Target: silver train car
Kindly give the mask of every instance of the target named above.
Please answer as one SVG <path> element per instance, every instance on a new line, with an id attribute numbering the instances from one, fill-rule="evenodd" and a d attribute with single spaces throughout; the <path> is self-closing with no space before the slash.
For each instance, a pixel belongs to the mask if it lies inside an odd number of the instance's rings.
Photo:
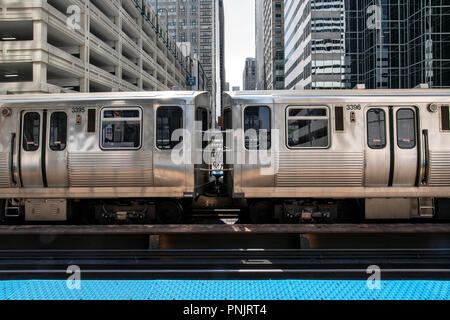
<path id="1" fill-rule="evenodd" d="M 413 89 L 409 90 L 381 90 L 238 92 L 224 94 L 223 126 L 228 133 L 226 140 L 226 159 L 224 183 L 234 198 L 247 199 L 251 221 L 263 223 L 284 220 L 316 221 L 332 219 L 347 219 L 348 213 L 362 212 L 362 219 L 412 219 L 433 218 L 448 219 L 450 215 L 450 90 Z M 249 129 L 257 133 L 256 137 L 247 134 Z"/>
<path id="2" fill-rule="evenodd" d="M 67 221 L 75 211 L 88 212 L 87 216 L 108 220 L 155 221 L 162 223 L 178 222 L 183 213 L 183 200 L 188 201 L 201 192 L 200 187 L 209 181 L 209 173 L 203 164 L 186 164 L 174 166 L 171 157 L 172 151 L 182 140 L 173 141 L 172 133 L 178 129 L 194 130 L 194 122 L 201 122 L 201 130 L 206 131 L 211 125 L 209 93 L 195 92 L 135 92 L 131 93 L 108 93 L 41 95 L 0 96 L 0 217 L 1 221 L 16 220 L 31 222 L 54 221 Z M 193 145 L 188 157 L 195 157 L 203 145 Z"/>

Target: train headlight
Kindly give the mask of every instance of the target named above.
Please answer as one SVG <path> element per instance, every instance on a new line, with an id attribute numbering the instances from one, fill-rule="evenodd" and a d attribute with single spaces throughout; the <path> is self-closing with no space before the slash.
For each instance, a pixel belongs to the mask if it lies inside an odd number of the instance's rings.
<path id="1" fill-rule="evenodd" d="M 430 104 L 428 108 L 429 112 L 436 113 L 438 110 L 438 105 L 436 104 Z"/>
<path id="2" fill-rule="evenodd" d="M 3 117 L 7 117 L 11 116 L 12 112 L 13 111 L 9 108 L 2 108 L 1 111 L 1 113 Z"/>

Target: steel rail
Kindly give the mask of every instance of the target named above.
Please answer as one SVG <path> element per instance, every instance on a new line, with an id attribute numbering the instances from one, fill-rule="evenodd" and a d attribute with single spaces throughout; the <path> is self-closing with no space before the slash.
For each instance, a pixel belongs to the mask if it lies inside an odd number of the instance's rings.
<path id="1" fill-rule="evenodd" d="M 33 279 L 37 278 L 58 279 L 67 279 L 67 266 L 76 265 L 80 267 L 83 277 L 94 279 L 145 279 L 149 278 L 162 279 L 180 278 L 193 279 L 201 277 L 220 279 L 246 278 L 251 279 L 292 278 L 346 278 L 367 279 L 367 268 L 375 264 L 380 267 L 383 278 L 404 279 L 412 278 L 419 279 L 450 279 L 450 250 L 445 249 L 435 250 L 431 249 L 385 250 L 378 250 L 197 250 L 135 251 L 29 251 L 0 251 L 0 279 Z"/>
<path id="2" fill-rule="evenodd" d="M 450 223 L 425 223 L 371 224 L 281 224 L 259 225 L 143 225 L 99 225 L 79 226 L 57 225 L 6 225 L 0 226 L 0 236 L 5 235 L 11 235 L 15 236 L 20 235 L 160 235 L 193 234 L 307 234 L 450 234 Z"/>

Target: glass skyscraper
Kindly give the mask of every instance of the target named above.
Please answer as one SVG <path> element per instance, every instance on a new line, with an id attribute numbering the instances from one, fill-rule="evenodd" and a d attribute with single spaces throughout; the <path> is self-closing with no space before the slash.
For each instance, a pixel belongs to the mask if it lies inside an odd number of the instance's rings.
<path id="1" fill-rule="evenodd" d="M 367 88 L 413 88 L 420 84 L 425 83 L 434 88 L 450 88 L 450 0 L 287 0 L 285 12 L 286 26 L 285 30 L 286 64 L 286 88 L 310 89 L 351 88 L 358 84 L 365 84 Z M 299 28 L 295 22 L 298 16 L 302 16 Z M 294 46 L 291 39 L 297 40 Z M 300 8 L 295 15 L 296 8 Z"/>

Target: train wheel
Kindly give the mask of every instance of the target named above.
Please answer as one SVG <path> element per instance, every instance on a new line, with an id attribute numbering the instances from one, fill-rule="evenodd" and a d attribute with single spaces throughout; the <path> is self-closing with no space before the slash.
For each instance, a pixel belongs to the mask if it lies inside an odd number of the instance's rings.
<path id="1" fill-rule="evenodd" d="M 251 204 L 250 203 L 249 210 L 249 215 L 252 222 L 256 224 L 270 224 L 275 222 L 274 207 L 273 203 L 269 201 L 258 201 Z"/>
<path id="2" fill-rule="evenodd" d="M 156 218 L 159 224 L 177 224 L 181 222 L 182 221 L 183 211 L 182 206 L 176 201 L 170 202 L 166 201 L 168 202 L 164 202 L 157 204 L 156 211 Z"/>

